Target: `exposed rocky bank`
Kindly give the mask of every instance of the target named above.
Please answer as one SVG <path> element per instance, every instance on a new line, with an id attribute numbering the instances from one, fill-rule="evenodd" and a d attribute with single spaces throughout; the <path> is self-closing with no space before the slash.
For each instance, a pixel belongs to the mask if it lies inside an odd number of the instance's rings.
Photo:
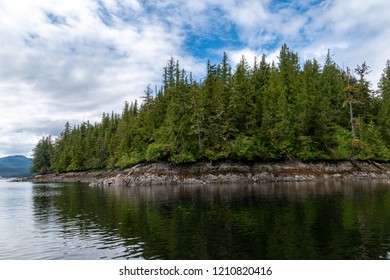
<path id="1" fill-rule="evenodd" d="M 98 186 L 107 187 L 115 185 L 129 186 L 142 185 L 159 185 L 192 184 L 232 183 L 243 182 L 253 183 L 262 182 L 277 182 L 327 180 L 333 179 L 340 180 L 369 180 L 376 179 L 390 181 L 390 163 L 379 163 L 372 161 L 348 161 L 318 162 L 312 163 L 297 161 L 286 161 L 288 162 L 266 163 L 257 163 L 249 165 L 240 163 L 221 163 L 215 164 L 199 163 L 184 165 L 177 165 L 166 163 L 158 163 L 140 164 L 127 169 L 96 172 L 73 172 L 58 174 L 39 175 L 31 178 L 21 179 L 16 179 L 20 181 L 43 182 L 81 182 L 88 183 L 93 186 Z"/>

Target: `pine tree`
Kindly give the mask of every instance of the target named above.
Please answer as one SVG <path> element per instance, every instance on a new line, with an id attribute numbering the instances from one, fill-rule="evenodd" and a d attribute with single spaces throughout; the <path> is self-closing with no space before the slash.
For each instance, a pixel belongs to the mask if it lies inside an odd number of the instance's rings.
<path id="1" fill-rule="evenodd" d="M 263 113 L 263 102 L 264 92 L 267 85 L 270 73 L 270 65 L 266 61 L 266 57 L 264 54 L 259 64 L 255 58 L 255 62 L 250 80 L 251 86 L 253 90 L 253 100 L 255 108 L 253 113 L 256 121 L 256 127 L 257 131 L 256 134 L 259 134 L 259 129 L 262 125 L 261 121 Z"/>
<path id="2" fill-rule="evenodd" d="M 390 145 L 390 121 L 389 123 L 390 117 L 390 60 L 388 60 L 381 76 L 380 80 L 378 84 L 379 92 L 381 99 L 380 108 L 378 114 L 378 121 L 380 125 L 382 134 L 387 145 Z"/>
<path id="3" fill-rule="evenodd" d="M 386 64 L 379 85 L 379 96 L 375 96 L 366 77 L 370 70 L 366 63 L 357 66 L 354 72 L 357 78 L 349 71 L 342 71 L 332 59 L 329 50 L 322 70 L 317 60 L 306 60 L 302 70 L 298 55 L 283 44 L 280 50 L 278 63 L 267 64 L 264 54 L 259 63 L 256 58 L 252 69 L 243 56 L 233 71 L 227 53 L 223 54 L 221 64 L 215 66 L 208 62 L 206 78 L 196 83 L 180 66 L 172 56 L 164 69 L 163 86 L 153 92 L 149 84 L 145 90 L 141 107 L 137 102 L 125 103 L 122 114 L 103 114 L 101 122 L 92 124 L 88 121 L 72 127 L 67 121 L 62 133 L 53 141 L 48 137 L 41 138 L 34 150 L 33 172 L 64 172 L 99 168 L 126 167 L 143 161 L 169 161 L 177 163 L 191 162 L 199 160 L 262 160 L 296 158 L 306 160 L 355 158 L 390 160 L 390 123 L 390 60 Z"/>
<path id="4" fill-rule="evenodd" d="M 356 113 L 360 118 L 363 121 L 367 123 L 373 120 L 371 115 L 372 105 L 373 107 L 372 101 L 372 97 L 371 82 L 367 81 L 366 77 L 371 71 L 369 66 L 363 61 L 362 65 L 358 65 L 355 69 L 355 73 L 358 75 L 358 79 L 356 85 L 357 90 L 357 94 L 356 98 L 359 100 L 360 104 L 356 109 Z"/>
<path id="5" fill-rule="evenodd" d="M 345 95 L 343 81 L 342 77 L 342 73 L 335 63 L 332 59 L 329 50 L 328 51 L 322 72 L 321 77 L 320 91 L 322 95 L 326 98 L 329 105 L 329 114 L 333 124 L 340 126 L 348 126 L 348 112 L 345 110 L 341 110 L 343 103 L 345 100 Z"/>
<path id="6" fill-rule="evenodd" d="M 53 152 L 53 148 L 51 138 L 49 135 L 48 137 L 44 137 L 40 139 L 33 151 L 33 159 L 32 166 L 30 170 L 33 173 L 45 174 L 51 172 L 51 159 Z"/>
<path id="7" fill-rule="evenodd" d="M 302 87 L 297 99 L 297 113 L 298 122 L 300 125 L 298 131 L 300 133 L 298 149 L 298 157 L 305 159 L 314 159 L 327 158 L 336 144 L 334 137 L 334 125 L 332 121 L 329 100 L 321 92 L 321 77 L 320 66 L 316 60 L 311 61 L 309 60 L 305 63 L 302 75 Z"/>
<path id="8" fill-rule="evenodd" d="M 225 144 L 228 139 L 226 138 L 230 128 L 226 121 L 226 105 L 228 102 L 225 98 L 229 97 L 224 91 L 220 81 L 218 68 L 216 65 L 212 65 L 208 61 L 207 70 L 207 75 L 200 89 L 199 104 L 200 110 L 199 110 L 202 130 L 203 134 L 203 152 L 206 157 L 211 160 L 216 160 L 226 158 L 229 153 Z"/>
<path id="9" fill-rule="evenodd" d="M 281 74 L 274 64 L 272 66 L 270 72 L 269 81 L 264 93 L 263 106 L 263 112 L 261 132 L 262 137 L 267 153 L 266 157 L 270 159 L 281 159 L 292 156 L 294 149 L 294 145 L 291 139 L 293 136 L 291 113 L 291 105 L 288 103 L 283 78 Z"/>
<path id="10" fill-rule="evenodd" d="M 356 82 L 353 76 L 352 77 L 348 68 L 347 70 L 347 86 L 345 89 L 346 99 L 344 103 L 344 107 L 348 107 L 349 111 L 349 117 L 351 129 L 352 137 L 352 146 L 358 148 L 360 148 L 360 141 L 357 134 L 357 126 L 359 126 L 359 120 L 354 112 L 354 109 L 355 105 L 359 105 L 362 103 L 361 102 L 358 98 L 358 88 L 355 86 Z"/>

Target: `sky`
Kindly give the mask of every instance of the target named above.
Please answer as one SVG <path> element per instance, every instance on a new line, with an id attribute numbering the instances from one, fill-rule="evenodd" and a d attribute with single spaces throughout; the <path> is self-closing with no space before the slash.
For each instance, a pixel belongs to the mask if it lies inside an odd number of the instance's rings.
<path id="1" fill-rule="evenodd" d="M 228 55 L 233 68 L 244 54 L 250 64 L 255 56 L 260 57 L 265 54 L 269 62 L 276 61 L 281 45 L 285 43 L 299 55 L 301 62 L 315 58 L 323 65 L 328 49 L 339 67 L 349 67 L 353 69 L 365 62 L 370 66 L 371 72 L 368 77 L 375 89 L 388 59 L 390 59 L 390 0 L 299 0 L 295 1 L 273 0 L 112 0 L 0 0 L 0 157 L 15 155 L 31 156 L 36 143 L 44 136 L 51 135 L 55 137 L 63 130 L 65 123 L 79 124 L 85 121 L 100 122 L 103 112 L 121 113 L 126 101 L 139 100 L 149 83 L 152 87 L 161 85 L 163 69 L 171 57 L 179 60 L 181 67 L 192 74 L 197 81 L 204 78 L 207 62 L 219 63 L 225 51 Z"/>

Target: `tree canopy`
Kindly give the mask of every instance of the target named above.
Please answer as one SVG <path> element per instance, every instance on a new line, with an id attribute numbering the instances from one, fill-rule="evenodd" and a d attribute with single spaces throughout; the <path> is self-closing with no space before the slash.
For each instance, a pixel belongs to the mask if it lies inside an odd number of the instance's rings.
<path id="1" fill-rule="evenodd" d="M 390 126 L 388 121 L 390 114 L 390 64 L 388 60 L 381 79 L 378 92 L 373 92 L 371 83 L 365 79 L 371 68 L 364 62 L 352 71 L 342 69 L 333 61 L 329 51 L 323 66 L 314 59 L 301 62 L 297 53 L 292 52 L 287 45 L 282 45 L 277 62 L 267 63 L 265 55 L 250 66 L 244 56 L 235 67 L 230 66 L 228 57 L 225 52 L 221 63 L 216 66 L 208 62 L 206 76 L 200 81 L 194 81 L 191 74 L 180 68 L 180 62 L 171 57 L 164 69 L 162 87 L 153 91 L 149 84 L 145 90 L 142 104 L 125 102 L 122 113 L 103 113 L 101 122 L 93 124 L 85 122 L 73 127 L 67 122 L 62 133 L 54 140 L 49 136 L 40 140 L 34 150 L 33 172 L 57 172 L 124 167 L 143 162 L 165 161 L 176 163 L 225 160 L 242 161 L 257 161 L 280 160 L 291 158 L 305 160 L 359 159 L 390 160 Z"/>

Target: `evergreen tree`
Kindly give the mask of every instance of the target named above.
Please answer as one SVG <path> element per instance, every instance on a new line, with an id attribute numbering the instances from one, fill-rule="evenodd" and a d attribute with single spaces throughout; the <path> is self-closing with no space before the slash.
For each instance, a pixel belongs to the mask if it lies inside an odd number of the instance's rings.
<path id="1" fill-rule="evenodd" d="M 357 98 L 361 104 L 357 108 L 356 112 L 365 123 L 370 122 L 372 119 L 371 113 L 372 107 L 372 99 L 371 86 L 371 82 L 366 80 L 366 76 L 371 72 L 369 66 L 363 61 L 362 65 L 358 65 L 355 69 L 355 73 L 359 76 L 356 84 L 357 94 Z"/>
<path id="2" fill-rule="evenodd" d="M 145 161 L 166 161 L 181 163 L 203 160 L 234 160 L 245 161 L 296 158 L 306 160 L 335 159 L 345 159 L 353 157 L 359 159 L 390 160 L 390 128 L 390 61 L 386 65 L 379 84 L 379 97 L 373 95 L 370 82 L 365 79 L 370 70 L 366 63 L 357 66 L 354 72 L 357 78 L 348 70 L 343 72 L 332 59 L 329 50 L 323 68 L 314 60 L 306 60 L 302 70 L 298 55 L 284 45 L 280 49 L 278 62 L 271 65 L 266 62 L 265 56 L 258 62 L 256 58 L 252 69 L 244 56 L 234 69 L 229 65 L 229 58 L 225 52 L 219 65 L 207 64 L 207 76 L 201 81 L 197 82 L 181 68 L 178 61 L 171 57 L 164 69 L 163 86 L 155 91 L 148 84 L 143 97 L 143 103 L 139 107 L 136 100 L 132 103 L 125 102 L 122 114 L 103 114 L 101 122 L 92 124 L 88 121 L 72 127 L 67 122 L 62 133 L 53 141 L 48 137 L 42 138 L 35 147 L 32 171 L 42 173 L 125 167 Z"/>
<path id="3" fill-rule="evenodd" d="M 253 92 L 253 102 L 255 107 L 253 112 L 256 123 L 256 130 L 257 130 L 256 134 L 260 134 L 259 131 L 262 125 L 261 121 L 263 113 L 263 104 L 264 92 L 267 85 L 270 73 L 270 65 L 266 61 L 266 57 L 264 54 L 259 64 L 255 58 L 255 61 L 250 81 Z"/>
<path id="4" fill-rule="evenodd" d="M 216 160 L 228 157 L 229 153 L 226 143 L 230 128 L 226 120 L 226 105 L 228 102 L 225 98 L 230 97 L 223 91 L 223 87 L 220 81 L 218 68 L 216 65 L 212 65 L 208 61 L 207 70 L 207 75 L 203 84 L 200 90 L 199 107 L 200 105 L 200 117 L 203 136 L 203 150 L 206 157 L 211 160 Z"/>
<path id="5" fill-rule="evenodd" d="M 262 137 L 267 153 L 266 157 L 272 159 L 280 159 L 292 156 L 294 149 L 294 141 L 291 141 L 293 137 L 293 129 L 291 115 L 291 104 L 288 104 L 286 89 L 284 85 L 283 77 L 278 69 L 272 64 L 268 84 L 264 93 L 263 105 L 262 132 Z"/>
<path id="6" fill-rule="evenodd" d="M 380 107 L 378 114 L 378 121 L 380 125 L 381 132 L 387 145 L 390 145 L 390 121 L 389 123 L 390 117 L 390 60 L 388 60 L 381 76 L 380 80 L 378 84 L 379 92 L 381 98 L 381 102 Z"/>
<path id="7" fill-rule="evenodd" d="M 44 137 L 40 139 L 33 151 L 33 157 L 32 166 L 30 170 L 33 173 L 45 174 L 51 172 L 51 159 L 53 151 L 53 148 L 50 135 L 49 137 Z"/>
<path id="8" fill-rule="evenodd" d="M 343 103 L 345 100 L 344 84 L 343 83 L 342 73 L 335 63 L 332 59 L 329 50 L 328 51 L 324 66 L 322 71 L 321 78 L 320 90 L 321 94 L 326 98 L 329 105 L 329 112 L 332 123 L 336 125 L 343 126 L 348 125 L 348 112 L 345 110 L 341 110 Z"/>

